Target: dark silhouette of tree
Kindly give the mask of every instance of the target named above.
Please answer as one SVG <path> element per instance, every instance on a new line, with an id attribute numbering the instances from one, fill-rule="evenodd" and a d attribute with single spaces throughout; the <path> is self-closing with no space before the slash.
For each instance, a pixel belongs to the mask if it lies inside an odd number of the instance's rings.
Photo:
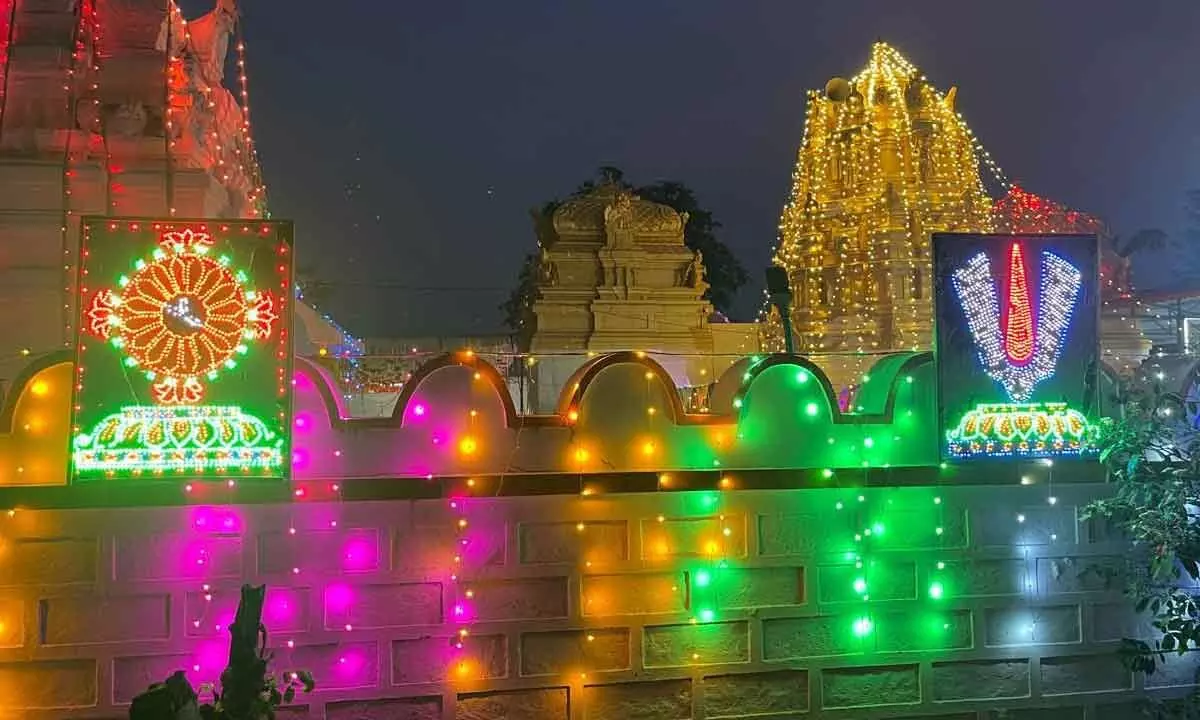
<path id="1" fill-rule="evenodd" d="M 537 298 L 537 289 L 536 285 L 539 262 L 539 254 L 531 253 L 526 255 L 519 271 L 517 284 L 500 308 L 504 314 L 504 323 L 517 338 L 521 349 L 526 350 L 529 339 L 534 329 L 534 320 L 533 305 Z"/>
<path id="2" fill-rule="evenodd" d="M 594 179 L 586 180 L 577 187 L 570 197 L 580 197 L 607 183 L 619 185 L 645 200 L 666 205 L 681 213 L 689 213 L 684 230 L 685 245 L 690 249 L 699 251 L 703 254 L 704 278 L 709 287 L 704 296 L 718 311 L 727 312 L 731 306 L 738 290 L 749 280 L 745 269 L 730 250 L 716 235 L 721 225 L 713 217 L 712 213 L 700 205 L 693 191 L 684 184 L 676 181 L 662 181 L 642 186 L 635 186 L 626 181 L 624 172 L 615 166 L 600 166 Z M 531 333 L 533 329 L 532 305 L 536 299 L 536 286 L 539 258 L 536 253 L 526 256 L 519 272 L 517 284 L 500 309 L 505 313 L 505 323 L 516 335 Z M 561 202 L 556 199 L 531 212 L 537 225 L 546 224 Z"/>

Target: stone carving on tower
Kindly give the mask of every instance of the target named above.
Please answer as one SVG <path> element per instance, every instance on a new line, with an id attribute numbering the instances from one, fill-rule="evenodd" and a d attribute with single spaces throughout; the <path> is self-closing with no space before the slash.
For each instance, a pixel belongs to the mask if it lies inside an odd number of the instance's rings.
<path id="1" fill-rule="evenodd" d="M 597 351 L 640 349 L 690 353 L 710 352 L 711 339 L 707 334 L 707 319 L 712 309 L 704 299 L 701 259 L 683 243 L 687 217 L 667 206 L 646 201 L 614 183 L 605 183 L 556 207 L 547 223 L 533 213 L 541 250 L 537 300 L 534 305 L 537 326 L 530 344 L 534 352 Z"/>

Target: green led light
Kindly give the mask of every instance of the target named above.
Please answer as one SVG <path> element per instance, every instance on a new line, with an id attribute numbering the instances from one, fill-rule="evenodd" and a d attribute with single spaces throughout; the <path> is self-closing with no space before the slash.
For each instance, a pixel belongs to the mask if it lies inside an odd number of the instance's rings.
<path id="1" fill-rule="evenodd" d="M 810 377 L 809 372 L 805 370 L 801 370 L 797 372 L 796 379 L 798 383 L 803 384 L 807 383 Z"/>
<path id="2" fill-rule="evenodd" d="M 89 433 L 81 433 L 74 438 L 72 461 L 76 470 L 126 474 L 239 470 L 246 471 L 279 469 L 283 464 L 283 440 L 260 419 L 235 406 L 192 406 L 188 407 L 132 406 L 104 417 Z"/>
<path id="3" fill-rule="evenodd" d="M 806 414 L 810 416 L 817 416 L 819 409 L 817 403 L 811 402 L 806 404 L 805 410 Z"/>
<path id="4" fill-rule="evenodd" d="M 713 610 L 705 608 L 699 611 L 699 617 L 702 622 L 711 622 L 715 618 L 715 614 Z"/>
<path id="5" fill-rule="evenodd" d="M 822 477 L 826 479 L 832 478 L 834 474 L 831 469 L 825 468 L 827 469 L 822 470 Z M 840 502 L 839 505 L 840 507 Z"/>
<path id="6" fill-rule="evenodd" d="M 867 584 L 864 578 L 859 577 L 855 579 L 853 583 L 853 587 L 856 593 L 861 594 L 866 592 L 867 588 Z"/>
<path id="7" fill-rule="evenodd" d="M 885 526 L 881 523 L 875 523 L 872 527 L 873 533 L 877 536 L 884 534 L 885 530 Z"/>
<path id="8" fill-rule="evenodd" d="M 865 617 L 861 617 L 854 621 L 853 629 L 856 636 L 862 637 L 871 633 L 873 626 L 873 624 L 869 618 Z"/>
<path id="9" fill-rule="evenodd" d="M 944 594 L 944 590 L 943 585 L 939 582 L 933 582 L 929 588 L 929 594 L 932 599 L 941 599 Z"/>
<path id="10" fill-rule="evenodd" d="M 705 570 L 699 570 L 695 576 L 695 585 L 698 587 L 707 587 L 711 581 L 711 576 L 709 572 Z"/>

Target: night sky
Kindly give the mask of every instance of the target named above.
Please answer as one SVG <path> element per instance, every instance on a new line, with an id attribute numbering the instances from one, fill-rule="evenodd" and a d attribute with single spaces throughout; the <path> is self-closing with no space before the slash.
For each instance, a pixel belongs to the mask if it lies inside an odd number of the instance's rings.
<path id="1" fill-rule="evenodd" d="M 339 2 L 243 0 L 252 116 L 274 216 L 297 222 L 298 262 L 335 286 L 330 304 L 336 318 L 359 336 L 483 334 L 501 330 L 498 310 L 524 254 L 536 247 L 527 209 L 568 193 L 600 164 L 620 165 L 634 183 L 673 178 L 687 183 L 723 224 L 722 235 L 753 276 L 740 297 L 735 320 L 753 317 L 802 130 L 806 90 L 861 70 L 877 37 L 893 44 L 943 90 L 959 85 L 958 109 L 1008 174 L 1030 190 L 1103 217 L 1120 234 L 1151 226 L 1175 232 L 1182 226 L 1182 194 L 1200 183 L 1200 33 L 1200 4 L 1193 0 L 1007 0 L 1002 2 L 847 0 L 681 0 L 458 2 Z M 183 3 L 190 17 L 208 1 Z"/>

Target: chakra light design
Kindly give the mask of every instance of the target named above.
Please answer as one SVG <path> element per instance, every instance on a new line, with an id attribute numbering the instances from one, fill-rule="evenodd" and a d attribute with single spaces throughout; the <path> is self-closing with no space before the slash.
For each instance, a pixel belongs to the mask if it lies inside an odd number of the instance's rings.
<path id="1" fill-rule="evenodd" d="M 72 465 L 76 478 L 147 474 L 200 476 L 232 472 L 279 476 L 288 465 L 289 359 L 286 300 L 290 293 L 290 248 L 286 242 L 278 243 L 270 225 L 261 222 L 243 224 L 239 238 L 229 226 L 220 226 L 221 242 L 205 223 L 107 223 L 107 231 L 91 224 L 85 228 L 84 277 L 98 270 L 116 281 L 89 292 L 82 280 Z M 151 250 L 128 265 L 126 242 L 135 247 L 138 239 L 154 242 Z M 279 278 L 276 287 L 259 289 L 252 282 L 273 277 Z M 245 268 L 234 261 L 234 254 L 248 259 Z M 259 253 L 256 246 L 275 249 L 276 253 Z M 95 234 L 110 233 L 96 245 Z M 91 345 L 89 338 L 101 340 L 105 345 Z M 241 244 L 254 253 L 240 254 Z M 130 404 L 129 397 L 149 402 Z"/>
<path id="2" fill-rule="evenodd" d="M 137 260 L 133 276 L 119 278 L 120 295 L 106 288 L 95 293 L 86 312 L 88 332 L 108 341 L 127 355 L 127 366 L 145 368 L 156 400 L 163 404 L 195 405 L 203 400 L 206 381 L 215 380 L 220 369 L 234 369 L 237 356 L 248 352 L 247 342 L 270 339 L 278 318 L 271 294 L 248 289 L 246 272 L 232 269 L 229 256 L 211 257 L 212 239 L 209 234 L 185 230 L 165 233 L 149 261 Z"/>
<path id="3" fill-rule="evenodd" d="M 978 404 L 947 431 L 947 447 L 951 456 L 1035 456 L 1081 454 L 1094 448 L 1096 429 L 1081 412 L 1060 402 L 1030 402 L 1037 387 L 1056 374 L 1082 287 L 1083 275 L 1071 262 L 1046 249 L 1037 254 L 1041 268 L 1030 266 L 1024 245 L 1015 240 L 1008 245 L 1004 263 L 1008 275 L 1000 285 L 992 275 L 992 260 L 987 252 L 978 252 L 952 273 L 951 280 L 983 370 L 1003 388 L 1010 402 Z M 1030 293 L 1030 279 L 1036 269 L 1039 278 L 1037 295 Z"/>

